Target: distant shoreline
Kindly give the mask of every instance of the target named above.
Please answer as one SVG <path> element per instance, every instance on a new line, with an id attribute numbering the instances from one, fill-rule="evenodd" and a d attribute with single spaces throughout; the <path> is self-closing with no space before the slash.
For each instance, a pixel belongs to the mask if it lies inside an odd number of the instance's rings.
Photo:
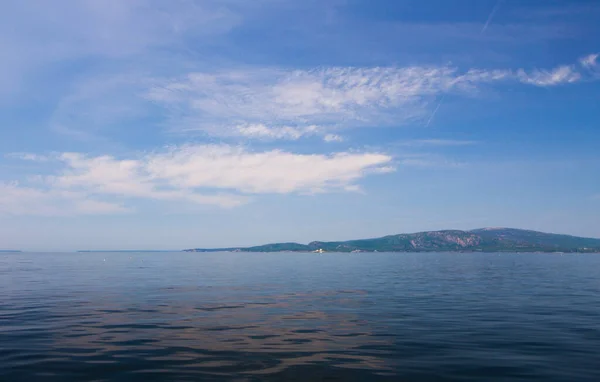
<path id="1" fill-rule="evenodd" d="M 524 254 L 600 254 L 600 250 L 594 251 L 523 251 L 501 250 L 492 251 L 462 250 L 433 250 L 411 251 L 345 251 L 325 251 L 321 252 L 309 251 L 294 251 L 290 250 L 272 251 L 260 251 L 242 250 L 238 251 L 234 250 L 221 250 L 217 249 L 213 250 L 206 250 L 202 249 L 198 250 L 192 249 L 185 249 L 178 252 L 193 253 L 285 253 L 308 254 L 320 254 L 324 253 L 337 254 L 367 253 L 384 254 L 394 253 L 395 254 L 422 253 L 470 253 L 493 254 L 505 253 Z"/>
<path id="2" fill-rule="evenodd" d="M 468 231 L 456 230 L 430 231 L 405 234 L 390 235 L 378 238 L 330 242 L 314 241 L 308 244 L 301 244 L 293 242 L 269 244 L 249 247 L 203 248 L 185 249 L 184 252 L 196 252 L 200 253 L 215 252 L 273 252 L 322 253 L 326 252 L 347 253 L 367 252 L 412 253 L 443 252 L 462 253 L 499 253 L 503 252 L 518 253 L 600 253 L 600 239 L 579 237 L 528 230 L 508 228 L 482 228 Z"/>

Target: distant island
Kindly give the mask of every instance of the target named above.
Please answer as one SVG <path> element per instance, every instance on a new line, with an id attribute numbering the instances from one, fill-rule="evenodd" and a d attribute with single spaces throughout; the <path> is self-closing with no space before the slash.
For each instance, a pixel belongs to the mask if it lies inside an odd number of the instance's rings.
<path id="1" fill-rule="evenodd" d="M 0 248 L 0 253 L 20 253 L 23 251 L 17 250 L 1 250 Z"/>
<path id="2" fill-rule="evenodd" d="M 330 242 L 315 241 L 308 244 L 290 243 L 278 243 L 249 247 L 239 247 L 206 249 L 198 248 L 183 250 L 187 252 L 219 252 L 223 251 L 236 252 L 536 252 L 593 253 L 600 252 L 600 239 L 579 237 L 567 235 L 546 233 L 528 230 L 507 228 L 484 228 L 467 231 L 455 230 L 447 230 L 391 235 L 378 238 Z"/>

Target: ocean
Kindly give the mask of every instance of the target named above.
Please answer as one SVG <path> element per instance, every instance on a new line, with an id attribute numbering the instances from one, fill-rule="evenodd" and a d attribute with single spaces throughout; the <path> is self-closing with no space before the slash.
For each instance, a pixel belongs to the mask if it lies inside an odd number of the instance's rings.
<path id="1" fill-rule="evenodd" d="M 0 254 L 0 381 L 487 381 L 600 381 L 600 255 L 589 254 L 383 253 L 321 254 L 301 253 L 36 253 Z"/>

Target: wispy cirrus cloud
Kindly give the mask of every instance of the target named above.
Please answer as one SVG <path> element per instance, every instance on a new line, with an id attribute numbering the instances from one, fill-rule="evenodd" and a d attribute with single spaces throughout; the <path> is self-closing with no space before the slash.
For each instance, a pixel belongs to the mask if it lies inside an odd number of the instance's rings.
<path id="1" fill-rule="evenodd" d="M 163 86 L 155 87 L 148 93 L 148 98 L 177 112 L 171 123 L 182 123 L 184 129 L 207 131 L 212 134 L 224 136 L 240 133 L 230 128 L 233 120 L 235 126 L 248 124 L 261 126 L 261 131 L 275 134 L 284 126 L 290 131 L 299 131 L 325 135 L 339 128 L 381 122 L 392 109 L 403 107 L 402 120 L 418 117 L 423 111 L 415 107 L 411 113 L 407 106 L 417 103 L 418 99 L 451 87 L 453 79 L 448 68 L 416 68 L 330 68 L 305 71 L 265 70 L 212 74 L 194 73 L 180 80 L 168 80 Z M 389 113 L 388 122 L 392 121 L 392 113 Z"/>
<path id="2" fill-rule="evenodd" d="M 251 124 L 236 126 L 237 132 L 242 137 L 263 140 L 296 140 L 307 137 L 315 136 L 319 136 L 326 142 L 337 142 L 344 141 L 342 137 L 336 134 L 326 133 L 327 130 L 315 125 L 291 127 L 293 126 L 285 126 L 269 127 L 261 123 L 256 124 Z"/>
<path id="3" fill-rule="evenodd" d="M 261 123 L 257 123 L 255 124 L 249 124 L 236 126 L 237 132 L 241 136 L 250 138 L 270 140 L 284 139 L 289 140 L 296 140 L 303 137 L 317 135 L 319 131 L 319 127 L 315 125 L 312 125 L 301 127 L 283 126 L 269 127 Z"/>
<path id="4" fill-rule="evenodd" d="M 323 138 L 324 141 L 327 142 L 343 142 L 344 140 L 345 139 L 341 136 L 336 134 L 326 134 Z"/>
<path id="5" fill-rule="evenodd" d="M 521 82 L 528 84 L 544 87 L 577 82 L 582 79 L 582 74 L 573 64 L 568 66 L 563 66 L 550 70 L 535 70 L 531 73 L 527 73 L 521 69 L 518 73 L 518 77 Z"/>
<path id="6" fill-rule="evenodd" d="M 575 66 L 528 71 L 512 70 L 459 70 L 451 66 L 429 65 L 402 67 L 329 67 L 304 70 L 268 69 L 199 71 L 162 78 L 148 91 L 148 80 L 170 73 L 180 73 L 195 65 L 189 53 L 193 50 L 185 42 L 194 40 L 194 48 L 212 44 L 214 39 L 242 25 L 246 18 L 256 17 L 271 8 L 291 13 L 304 7 L 293 2 L 204 0 L 196 2 L 173 0 L 167 5 L 155 0 L 116 1 L 78 1 L 58 0 L 50 4 L 37 0 L 26 5 L 16 2 L 7 3 L 0 14 L 0 33 L 7 59 L 0 63 L 0 85 L 6 73 L 6 83 L 28 78 L 27 73 L 42 67 L 54 68 L 53 63 L 73 63 L 85 59 L 120 60 L 119 76 L 107 78 L 94 71 L 86 78 L 76 78 L 75 84 L 58 104 L 51 123 L 55 131 L 83 139 L 93 137 L 95 130 L 153 112 L 145 102 L 149 98 L 169 112 L 168 127 L 178 131 L 201 131 L 213 136 L 276 140 L 296 140 L 302 137 L 317 136 L 329 141 L 341 138 L 338 131 L 344 128 L 404 124 L 427 118 L 436 107 L 435 97 L 446 94 L 461 94 L 494 82 L 513 80 L 536 86 L 550 86 L 575 82 L 583 78 Z M 315 15 L 322 13 L 319 1 L 307 5 Z M 440 34 L 446 34 L 446 27 L 457 29 L 457 25 L 433 25 Z M 20 86 L 0 86 L 12 96 Z M 487 26 L 500 5 L 498 1 L 488 19 Z M 170 59 L 171 50 L 178 52 L 180 60 Z M 135 60 L 134 68 L 122 69 Z M 319 126 L 319 130 L 311 131 L 310 126 Z M 419 30 L 425 26 L 410 24 Z M 145 92 L 147 99 L 138 97 Z"/>
<path id="7" fill-rule="evenodd" d="M 411 167 L 420 168 L 441 168 L 458 167 L 463 165 L 460 163 L 454 162 L 446 160 L 439 160 L 427 158 L 407 158 L 397 161 L 401 166 L 409 168 Z"/>
<path id="8" fill-rule="evenodd" d="M 288 71 L 278 69 L 220 73 L 192 73 L 181 79 L 168 80 L 148 91 L 147 98 L 169 109 L 170 114 L 169 126 L 187 131 L 198 130 L 217 136 L 246 135 L 238 126 L 260 126 L 260 135 L 294 139 L 301 135 L 327 135 L 341 128 L 371 124 L 390 123 L 393 119 L 400 122 L 416 118 L 423 113 L 416 105 L 421 97 L 438 93 L 442 89 L 451 88 L 453 79 L 448 68 L 415 68 L 331 68 L 302 71 Z M 401 115 L 389 111 L 403 108 Z"/>
<path id="9" fill-rule="evenodd" d="M 6 159 L 7 158 L 20 160 L 36 162 L 44 162 L 49 160 L 49 157 L 45 155 L 36 154 L 32 153 L 24 153 L 14 152 L 16 153 L 11 153 L 5 154 Z"/>
<path id="10" fill-rule="evenodd" d="M 580 59 L 580 64 L 587 68 L 593 68 L 598 66 L 598 60 L 599 54 L 590 54 Z"/>
<path id="11" fill-rule="evenodd" d="M 0 41 L 3 47 L 3 59 L 0 63 L 0 95 L 13 97 L 33 85 L 37 91 L 40 86 L 35 81 L 57 69 L 60 65 L 84 59 L 105 60 L 120 60 L 148 55 L 154 58 L 150 62 L 164 62 L 164 56 L 156 53 L 165 48 L 178 46 L 183 38 L 199 37 L 212 38 L 225 33 L 241 23 L 242 18 L 238 9 L 243 2 L 206 0 L 195 2 L 184 0 L 175 0 L 165 3 L 154 0 L 134 0 L 130 1 L 108 0 L 104 1 L 84 0 L 80 1 L 58 0 L 50 2 L 35 0 L 29 2 L 11 1 L 3 2 L 0 14 Z"/>
<path id="12" fill-rule="evenodd" d="M 581 57 L 580 64 L 595 78 L 600 78 L 600 66 L 599 59 L 600 55 L 598 54 L 591 54 L 582 58 Z"/>
<path id="13" fill-rule="evenodd" d="M 395 161 L 399 169 L 448 169 L 465 167 L 467 164 L 463 162 L 454 160 L 438 154 L 424 152 L 418 153 L 412 152 L 414 153 L 406 153 L 398 156 Z"/>
<path id="14" fill-rule="evenodd" d="M 579 59 L 578 63 L 569 65 L 563 65 L 550 70 L 540 69 L 536 69 L 528 73 L 521 69 L 517 73 L 517 78 L 523 83 L 542 87 L 546 87 L 558 85 L 576 83 L 585 80 L 594 80 L 593 72 L 598 68 L 597 58 L 598 60 L 598 54 L 590 54 Z M 592 76 L 589 75 L 592 71 Z"/>
<path id="15" fill-rule="evenodd" d="M 60 98 L 49 120 L 50 127 L 53 131 L 82 140 L 94 139 L 99 131 L 107 131 L 124 124 L 134 122 L 145 116 L 150 111 L 150 106 L 140 95 L 149 84 L 142 74 L 131 71 L 126 71 L 114 75 L 106 73 L 99 73 L 92 77 L 84 76 L 69 87 L 66 95 Z"/>
<path id="16" fill-rule="evenodd" d="M 248 202 L 253 194 L 311 194 L 329 192 L 353 192 L 361 189 L 358 182 L 366 176 L 394 171 L 391 156 L 380 153 L 339 152 L 334 154 L 298 154 L 277 150 L 254 152 L 241 147 L 226 145 L 186 145 L 127 159 L 119 159 L 112 156 L 89 156 L 78 153 L 61 153 L 54 158 L 60 166 L 56 174 L 38 177 L 42 183 L 22 186 L 16 183 L 3 186 L 4 193 L 0 201 L 0 211 L 16 214 L 36 214 L 36 209 L 41 214 L 50 215 L 57 211 L 66 211 L 70 214 L 80 214 L 124 212 L 129 209 L 122 206 L 126 200 L 141 199 L 211 205 L 227 208 L 235 207 Z"/>
<path id="17" fill-rule="evenodd" d="M 539 87 L 547 87 L 574 83 L 587 78 L 584 69 L 595 61 L 589 58 L 581 64 L 566 65 L 550 69 L 519 70 L 501 69 L 496 70 L 472 69 L 464 71 L 448 66 L 374 67 L 370 68 L 348 67 L 334 67 L 303 70 L 263 69 L 204 73 L 194 72 L 179 78 L 156 79 L 156 84 L 146 92 L 147 99 L 164 108 L 168 115 L 167 124 L 173 129 L 181 131 L 201 131 L 213 136 L 295 140 L 307 136 L 326 136 L 347 128 L 401 125 L 424 119 L 439 107 L 435 97 L 450 95 L 455 96 L 469 96 L 487 86 L 509 82 L 518 82 Z"/>
<path id="18" fill-rule="evenodd" d="M 0 215 L 21 215 L 54 216 L 95 215 L 128 213 L 130 210 L 121 204 L 90 198 L 87 193 L 77 192 L 68 190 L 44 188 L 28 186 L 23 186 L 16 182 L 9 183 L 0 183 Z"/>

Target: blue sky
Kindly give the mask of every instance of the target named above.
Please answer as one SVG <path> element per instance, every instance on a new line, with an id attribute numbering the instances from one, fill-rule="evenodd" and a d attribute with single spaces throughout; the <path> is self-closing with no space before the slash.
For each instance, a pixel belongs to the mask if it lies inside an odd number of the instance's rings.
<path id="1" fill-rule="evenodd" d="M 152 0 L 10 1 L 0 3 L 0 39 L 3 52 L 0 62 L 0 247 L 32 250 L 121 249 L 169 249 L 257 244 L 276 241 L 338 240 L 435 229 L 504 226 L 600 237 L 600 24 L 600 5 L 597 1 L 517 0 L 254 0 Z"/>

